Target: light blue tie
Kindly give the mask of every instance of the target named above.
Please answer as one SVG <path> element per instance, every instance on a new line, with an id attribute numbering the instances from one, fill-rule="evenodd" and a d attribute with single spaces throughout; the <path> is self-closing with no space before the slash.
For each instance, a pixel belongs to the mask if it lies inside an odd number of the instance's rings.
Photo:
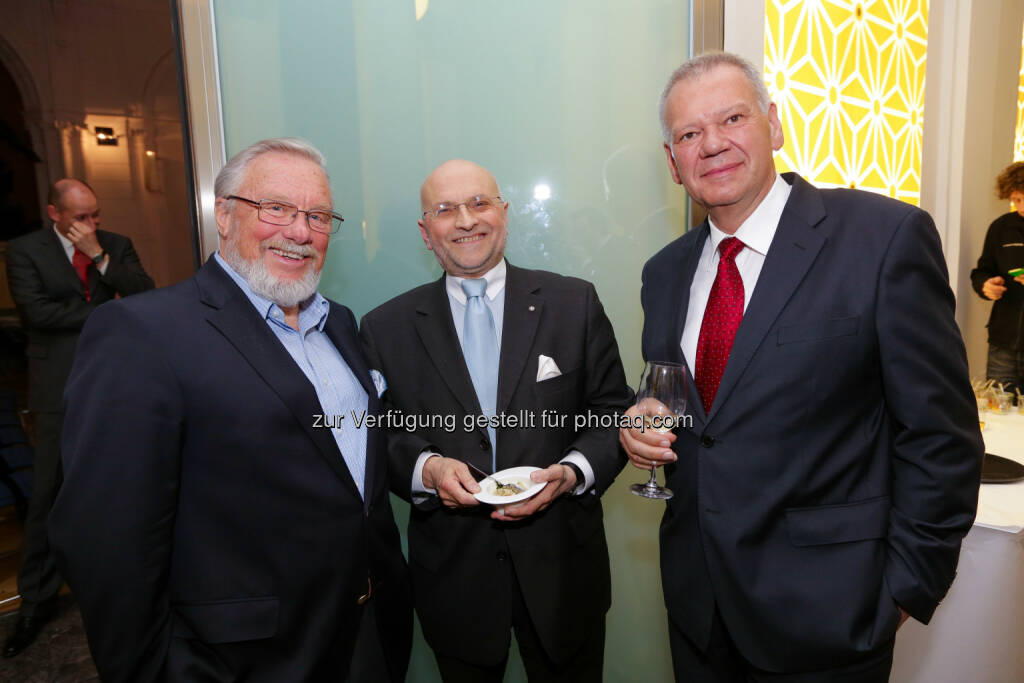
<path id="1" fill-rule="evenodd" d="M 482 413 L 489 417 L 495 415 L 497 392 L 499 357 L 497 339 L 492 315 L 483 298 L 488 283 L 484 278 L 462 280 L 462 287 L 467 297 L 463 335 L 463 352 Z M 494 428 L 488 427 L 492 454 L 492 472 L 496 471 L 496 437 Z"/>

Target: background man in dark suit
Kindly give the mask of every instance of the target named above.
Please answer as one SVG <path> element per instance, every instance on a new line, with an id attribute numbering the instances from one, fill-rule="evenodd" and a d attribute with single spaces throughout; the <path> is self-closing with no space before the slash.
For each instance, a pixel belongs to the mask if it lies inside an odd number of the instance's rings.
<path id="1" fill-rule="evenodd" d="M 422 187 L 421 235 L 447 273 L 439 280 L 407 292 L 366 315 L 360 331 L 372 367 L 379 369 L 389 382 L 389 406 L 423 421 L 439 415 L 454 418 L 450 428 L 438 423 L 394 430 L 389 443 L 392 489 L 414 502 L 409 525 L 409 548 L 417 613 L 445 681 L 501 681 L 513 627 L 530 680 L 601 680 L 605 614 L 610 604 L 609 566 L 600 498 L 624 464 L 614 429 L 575 425 L 576 416 L 615 416 L 631 402 L 613 332 L 591 283 L 546 272 L 519 269 L 503 261 L 508 209 L 491 173 L 468 161 L 452 160 L 433 171 Z M 489 472 L 519 465 L 543 467 L 530 476 L 549 485 L 531 500 L 502 509 L 482 508 L 472 494 L 480 490 L 463 460 Z M 464 429 L 465 416 L 525 414 L 536 417 L 535 427 Z M 490 361 L 478 364 L 479 350 L 472 350 L 474 305 L 486 320 Z M 542 426 L 542 413 L 557 426 Z"/>
<path id="2" fill-rule="evenodd" d="M 346 307 L 328 301 L 316 291 L 331 232 L 338 227 L 323 156 L 308 143 L 294 139 L 262 140 L 239 153 L 219 172 L 215 186 L 220 249 L 191 280 L 99 309 L 86 326 L 66 392 L 67 421 L 63 442 L 65 481 L 51 515 L 51 535 L 60 565 L 79 600 L 92 654 L 103 681 L 336 681 L 403 680 L 411 642 L 411 610 L 407 573 L 388 499 L 385 443 L 373 431 L 323 427 L 350 412 L 376 414 L 383 383 L 373 378 L 361 354 L 354 317 Z"/>
<path id="3" fill-rule="evenodd" d="M 46 521 L 61 480 L 60 459 L 61 399 L 74 356 L 75 344 L 86 320 L 100 303 L 154 288 L 154 283 L 144 270 L 129 238 L 99 229 L 100 211 L 96 196 L 86 183 L 72 179 L 61 179 L 50 188 L 47 210 L 53 225 L 12 240 L 8 246 L 7 268 L 10 291 L 21 315 L 29 339 L 26 351 L 29 361 L 29 408 L 34 415 L 36 436 L 33 469 L 33 493 L 26 521 L 18 583 L 22 606 L 13 633 L 6 641 L 3 656 L 13 657 L 33 642 L 45 622 L 53 615 L 62 580 L 55 567 L 46 534 Z"/>
<path id="4" fill-rule="evenodd" d="M 783 145 L 782 128 L 758 70 L 734 55 L 712 54 L 695 58 L 674 73 L 663 95 L 661 111 L 670 173 L 709 213 L 709 221 L 664 248 L 646 264 L 643 276 L 643 354 L 649 360 L 684 360 L 695 370 L 690 402 L 694 427 L 668 436 L 623 430 L 621 438 L 635 466 L 667 463 L 667 484 L 677 494 L 668 504 L 661 528 L 662 573 L 676 678 L 681 681 L 888 681 L 895 631 L 908 614 L 926 623 L 953 580 L 960 544 L 974 517 L 982 451 L 976 411 L 938 235 L 929 216 L 915 207 L 872 194 L 843 189 L 819 191 L 794 174 L 777 175 L 771 153 Z"/>

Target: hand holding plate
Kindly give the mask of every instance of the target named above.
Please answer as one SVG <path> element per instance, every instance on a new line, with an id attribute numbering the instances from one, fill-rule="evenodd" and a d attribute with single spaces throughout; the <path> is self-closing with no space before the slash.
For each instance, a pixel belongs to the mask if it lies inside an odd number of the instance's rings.
<path id="1" fill-rule="evenodd" d="M 522 502 L 500 507 L 491 514 L 492 519 L 503 521 L 518 521 L 528 517 L 548 507 L 554 499 L 571 490 L 578 485 L 575 474 L 570 467 L 557 463 L 544 469 L 536 470 L 530 474 L 530 479 L 534 482 L 544 482 L 548 483 L 538 494 Z"/>

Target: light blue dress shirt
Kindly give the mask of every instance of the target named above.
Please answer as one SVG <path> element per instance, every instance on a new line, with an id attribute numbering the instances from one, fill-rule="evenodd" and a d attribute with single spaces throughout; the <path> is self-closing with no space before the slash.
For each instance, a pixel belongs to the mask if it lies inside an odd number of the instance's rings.
<path id="1" fill-rule="evenodd" d="M 498 348 L 500 353 L 503 326 L 504 294 L 507 271 L 507 265 L 504 259 L 482 276 L 487 282 L 484 301 L 490 310 L 493 318 Z M 445 284 L 453 319 L 461 348 L 463 344 L 465 310 L 467 298 L 461 284 L 464 279 L 456 276 L 446 275 Z M 583 454 L 574 449 L 558 462 L 571 462 L 579 467 L 584 475 L 584 481 L 579 483 L 572 493 L 579 495 L 590 489 L 596 480 L 592 467 Z M 415 501 L 423 494 L 436 494 L 436 490 L 426 488 L 422 482 L 422 469 L 427 459 L 432 456 L 441 454 L 425 450 L 419 457 L 414 468 L 411 489 Z"/>
<path id="2" fill-rule="evenodd" d="M 331 304 L 318 292 L 299 312 L 299 329 L 295 330 L 285 322 L 285 314 L 279 306 L 252 291 L 247 281 L 229 266 L 217 252 L 213 257 L 242 290 L 313 386 L 323 412 L 324 424 L 328 425 L 360 493 L 364 498 L 365 462 L 367 431 L 365 422 L 357 429 L 352 415 L 365 415 L 368 405 L 368 395 L 324 330 Z M 310 422 L 314 422 L 314 415 L 309 415 Z"/>

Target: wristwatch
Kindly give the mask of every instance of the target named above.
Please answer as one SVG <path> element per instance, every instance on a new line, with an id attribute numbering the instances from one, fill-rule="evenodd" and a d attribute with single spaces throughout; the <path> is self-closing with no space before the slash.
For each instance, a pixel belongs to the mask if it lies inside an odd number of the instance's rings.
<path id="1" fill-rule="evenodd" d="M 101 252 L 94 256 L 90 258 L 96 266 L 100 265 L 106 256 L 107 254 L 105 250 L 101 250 Z"/>

